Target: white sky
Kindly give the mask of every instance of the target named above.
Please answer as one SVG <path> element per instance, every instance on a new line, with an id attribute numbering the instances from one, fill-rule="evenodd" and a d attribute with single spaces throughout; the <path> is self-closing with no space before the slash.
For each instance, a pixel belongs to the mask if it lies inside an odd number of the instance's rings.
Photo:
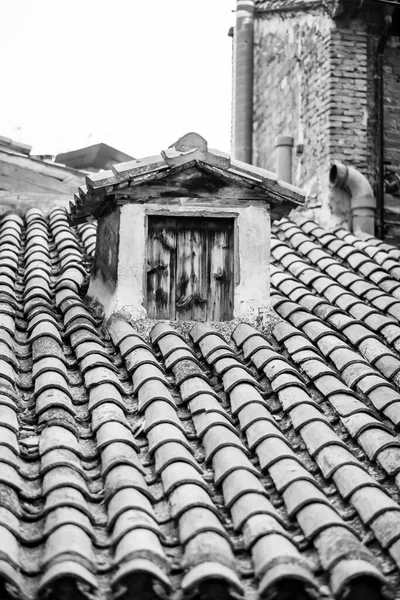
<path id="1" fill-rule="evenodd" d="M 158 152 L 189 131 L 196 131 L 207 139 L 211 147 L 230 151 L 231 74 L 231 40 L 226 33 L 234 22 L 235 0 L 0 0 L 2 31 L 0 38 L 1 71 L 0 120 L 0 134 L 31 145 L 34 153 L 54 154 L 103 141 L 136 157 L 147 156 Z"/>

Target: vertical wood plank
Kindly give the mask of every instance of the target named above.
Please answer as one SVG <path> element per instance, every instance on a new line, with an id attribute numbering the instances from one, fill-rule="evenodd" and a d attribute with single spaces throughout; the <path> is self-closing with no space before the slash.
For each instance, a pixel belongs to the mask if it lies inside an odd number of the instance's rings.
<path id="1" fill-rule="evenodd" d="M 176 312 L 178 320 L 195 320 L 202 321 L 206 320 L 208 299 L 207 294 L 208 281 L 207 262 L 207 246 L 208 242 L 206 220 L 199 218 L 182 218 L 177 220 L 177 273 Z"/>
<path id="2" fill-rule="evenodd" d="M 193 288 L 193 300 L 191 314 L 191 319 L 197 321 L 207 321 L 208 295 L 209 274 L 208 265 L 208 240 L 207 221 L 204 219 L 198 219 L 197 227 L 193 227 L 192 244 L 192 266 Z"/>
<path id="3" fill-rule="evenodd" d="M 234 223 L 232 219 L 189 217 L 149 217 L 148 242 L 147 310 L 149 318 L 206 321 L 217 321 L 233 319 L 234 249 Z"/>
<path id="4" fill-rule="evenodd" d="M 208 270 L 210 274 L 209 296 L 207 320 L 212 321 L 223 321 L 233 319 L 233 284 L 234 262 L 233 221 L 226 219 L 215 219 L 209 229 L 209 257 L 208 255 L 209 266 Z"/>
<path id="5" fill-rule="evenodd" d="M 189 228 L 181 227 L 179 220 L 177 223 L 177 255 L 176 278 L 176 318 L 179 320 L 189 320 L 191 314 L 192 292 L 191 269 L 191 232 Z"/>
<path id="6" fill-rule="evenodd" d="M 166 319 L 175 319 L 175 288 L 176 266 L 176 219 L 168 217 L 156 218 L 149 217 L 148 226 L 147 251 L 147 310 L 149 318 Z"/>

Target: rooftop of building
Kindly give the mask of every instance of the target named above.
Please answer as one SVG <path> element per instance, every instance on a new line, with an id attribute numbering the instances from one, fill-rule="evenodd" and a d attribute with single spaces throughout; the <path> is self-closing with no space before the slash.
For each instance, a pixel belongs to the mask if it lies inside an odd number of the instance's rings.
<path id="1" fill-rule="evenodd" d="M 283 12 L 296 10 L 304 10 L 317 8 L 321 7 L 328 10 L 333 17 L 342 14 L 343 10 L 347 11 L 347 9 L 356 11 L 359 9 L 383 7 L 389 5 L 400 5 L 400 0 L 313 0 L 255 0 L 256 11 L 261 13 L 264 12 Z"/>
<path id="2" fill-rule="evenodd" d="M 115 164 L 133 160 L 133 157 L 105 143 L 97 143 L 89 146 L 58 154 L 55 158 L 56 162 L 61 163 L 67 166 L 77 169 L 96 172 L 104 169 L 108 169 Z"/>
<path id="3" fill-rule="evenodd" d="M 128 198 L 132 201 L 148 201 L 183 196 L 219 200 L 228 186 L 236 186 L 238 195 L 245 199 L 247 189 L 252 197 L 268 201 L 275 217 L 285 215 L 293 208 L 303 204 L 305 195 L 303 190 L 289 183 L 279 180 L 277 174 L 235 159 L 229 154 L 209 147 L 206 139 L 194 132 L 189 132 L 159 154 L 114 165 L 111 169 L 86 176 L 86 185 L 80 187 L 69 207 L 70 221 L 76 224 L 103 213 L 114 203 L 115 199 Z M 140 194 L 141 187 L 146 189 L 145 200 Z M 165 186 L 165 180 L 168 180 L 168 189 L 160 189 L 160 184 Z M 190 176 L 182 181 L 185 176 L 184 171 Z"/>
<path id="4" fill-rule="evenodd" d="M 340 597 L 381 598 L 400 589 L 400 437 L 400 251 L 372 237 L 362 240 L 341 229 L 329 232 L 309 221 L 297 225 L 286 218 L 274 226 L 272 245 L 272 303 L 277 315 L 269 331 L 261 332 L 245 324 L 216 328 L 201 322 L 189 330 L 177 322 L 161 322 L 149 331 L 143 323 L 132 325 L 117 315 L 107 324 L 84 302 L 85 285 L 95 249 L 96 229 L 92 223 L 71 228 L 64 210 L 54 209 L 47 217 L 38 209 L 4 215 L 0 223 L 0 570 L 3 598 L 35 598 L 41 593 L 51 598 L 182 597 L 182 593 L 207 598 L 293 598 Z"/>

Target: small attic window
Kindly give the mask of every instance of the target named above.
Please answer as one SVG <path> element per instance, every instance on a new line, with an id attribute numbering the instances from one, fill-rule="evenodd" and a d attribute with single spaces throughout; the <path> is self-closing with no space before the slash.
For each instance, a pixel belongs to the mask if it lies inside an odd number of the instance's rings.
<path id="1" fill-rule="evenodd" d="M 159 319 L 205 321 L 227 321 L 233 319 L 234 261 L 234 218 L 225 218 L 148 216 L 147 255 L 147 313 L 150 318 Z"/>
<path id="2" fill-rule="evenodd" d="M 105 320 L 122 311 L 133 322 L 148 318 L 169 320 L 218 321 L 244 320 L 249 323 L 268 323 L 270 307 L 270 278 L 269 255 L 271 240 L 271 218 L 278 220 L 292 209 L 304 204 L 305 192 L 292 185 L 278 180 L 277 176 L 261 168 L 246 164 L 221 151 L 209 148 L 206 139 L 191 131 L 159 154 L 115 165 L 110 170 L 86 176 L 87 185 L 81 187 L 70 204 L 70 223 L 78 224 L 93 217 L 98 219 L 96 250 L 87 296 L 102 307 Z"/>

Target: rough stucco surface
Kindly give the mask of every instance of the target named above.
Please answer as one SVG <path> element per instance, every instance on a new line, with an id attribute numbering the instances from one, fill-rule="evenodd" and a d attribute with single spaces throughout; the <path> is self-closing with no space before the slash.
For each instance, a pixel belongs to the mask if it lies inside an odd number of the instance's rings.
<path id="1" fill-rule="evenodd" d="M 236 216 L 234 318 L 262 324 L 269 311 L 269 265 L 270 243 L 270 214 L 268 206 L 250 206 L 239 208 L 203 207 L 200 203 L 197 207 L 175 206 L 169 208 L 164 205 L 152 204 L 150 208 L 142 204 L 128 204 L 121 207 L 117 286 L 112 290 L 99 270 L 93 275 L 87 296 L 97 301 L 103 306 L 106 319 L 116 312 L 123 312 L 129 319 L 134 321 L 146 318 L 145 300 L 146 270 L 146 215 L 159 213 L 173 215 L 201 214 L 205 216 Z"/>
<path id="2" fill-rule="evenodd" d="M 240 319 L 251 321 L 258 317 L 259 312 L 262 320 L 264 311 L 269 307 L 269 267 L 270 245 L 270 216 L 268 207 L 260 207 L 250 206 L 240 210 L 237 221 L 238 231 L 238 269 L 240 280 L 235 288 L 234 301 L 234 317 Z"/>
<path id="3" fill-rule="evenodd" d="M 309 195 L 308 203 L 313 203 L 317 194 L 319 200 L 323 205 L 327 205 L 328 200 L 321 184 L 327 178 L 329 169 L 329 45 L 333 20 L 322 10 L 312 10 L 304 12 L 265 15 L 256 19 L 255 50 L 254 136 L 255 164 L 275 171 L 275 154 L 274 149 L 276 137 L 283 134 L 293 135 L 295 142 L 293 153 L 293 183 L 298 184 L 305 188 Z M 303 145 L 303 153 L 297 153 L 298 145 Z"/>
<path id="4" fill-rule="evenodd" d="M 142 280 L 145 256 L 145 223 L 143 206 L 135 205 L 126 205 L 121 207 L 119 239 L 119 248 L 123 250 L 123 256 L 119 255 L 118 260 L 117 280 L 115 285 L 104 277 L 100 269 L 92 273 L 88 293 L 88 297 L 100 303 L 104 310 L 105 318 L 109 317 L 117 311 L 127 311 L 135 319 L 146 318 L 146 312 L 142 305 L 144 301 Z"/>

